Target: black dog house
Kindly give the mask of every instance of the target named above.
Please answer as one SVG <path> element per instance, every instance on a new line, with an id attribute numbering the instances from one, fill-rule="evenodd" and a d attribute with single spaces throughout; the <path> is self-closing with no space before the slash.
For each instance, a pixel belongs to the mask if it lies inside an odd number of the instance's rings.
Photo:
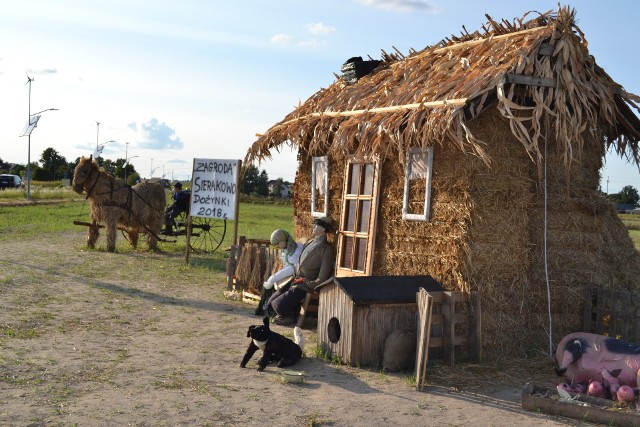
<path id="1" fill-rule="evenodd" d="M 380 276 L 336 277 L 333 282 L 320 288 L 318 322 L 318 342 L 323 351 L 332 357 L 338 356 L 343 363 L 355 366 L 381 366 L 385 340 L 390 333 L 397 329 L 416 330 L 417 313 L 416 293 L 422 288 L 429 292 L 444 292 L 443 286 L 429 275 L 420 276 Z"/>

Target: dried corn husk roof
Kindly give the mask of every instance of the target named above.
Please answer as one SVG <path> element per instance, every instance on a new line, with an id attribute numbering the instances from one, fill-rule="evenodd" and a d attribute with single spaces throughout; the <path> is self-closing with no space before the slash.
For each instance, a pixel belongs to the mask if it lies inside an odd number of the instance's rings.
<path id="1" fill-rule="evenodd" d="M 472 136 L 467 123 L 489 106 L 496 106 L 509 121 L 512 131 L 534 162 L 540 163 L 544 138 L 557 141 L 568 166 L 587 140 L 613 148 L 621 155 L 639 165 L 640 121 L 632 109 L 638 110 L 639 97 L 627 92 L 596 64 L 587 49 L 587 42 L 574 20 L 575 10 L 560 6 L 558 11 L 539 14 L 528 13 L 512 22 L 496 22 L 487 16 L 489 21 L 481 30 L 448 39 L 406 57 L 398 53 L 390 55 L 383 52 L 383 61 L 372 73 L 351 84 L 340 78 L 327 88 L 319 91 L 261 136 L 249 149 L 245 159 L 245 165 L 271 157 L 271 149 L 279 150 L 283 144 L 302 148 L 311 153 L 333 154 L 385 154 L 393 149 L 402 154 L 411 146 L 438 145 L 478 156 L 489 165 L 491 160 L 483 148 L 486 144 Z M 512 83 L 511 75 L 532 76 L 545 85 L 527 85 Z"/>

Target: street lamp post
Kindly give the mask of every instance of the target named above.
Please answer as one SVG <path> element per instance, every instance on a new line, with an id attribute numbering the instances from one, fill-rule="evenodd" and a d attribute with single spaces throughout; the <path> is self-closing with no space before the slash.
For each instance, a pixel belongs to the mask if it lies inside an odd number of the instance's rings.
<path id="1" fill-rule="evenodd" d="M 57 111 L 57 108 L 51 108 L 40 111 L 36 113 L 31 114 L 31 83 L 35 78 L 28 77 L 29 92 L 28 105 L 28 119 L 27 124 L 24 129 L 20 136 L 28 135 L 28 157 L 26 173 L 27 183 L 27 200 L 31 201 L 30 192 L 31 175 L 30 160 L 30 137 L 33 130 L 37 125 L 41 113 L 48 111 Z"/>
<path id="2" fill-rule="evenodd" d="M 107 144 L 113 142 L 117 142 L 114 140 L 110 140 L 99 144 L 97 142 L 97 149 L 96 147 L 95 157 L 96 159 L 101 156 L 102 151 L 106 145 Z"/>
<path id="3" fill-rule="evenodd" d="M 96 137 L 96 153 L 99 153 L 99 142 L 98 144 L 99 138 L 99 128 L 100 122 L 96 121 L 97 128 Z"/>

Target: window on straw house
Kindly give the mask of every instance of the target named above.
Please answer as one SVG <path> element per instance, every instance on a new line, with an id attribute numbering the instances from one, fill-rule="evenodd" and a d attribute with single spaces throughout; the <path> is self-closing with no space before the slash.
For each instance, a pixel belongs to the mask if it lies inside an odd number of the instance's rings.
<path id="1" fill-rule="evenodd" d="M 375 235 L 375 228 L 380 171 L 380 163 L 379 159 L 367 160 L 355 158 L 349 158 L 345 172 L 345 185 L 343 197 L 342 217 L 340 223 L 340 228 L 338 238 L 338 250 L 337 257 L 338 261 L 337 276 L 371 275 Z"/>
<path id="2" fill-rule="evenodd" d="M 328 212 L 328 169 L 329 167 L 327 155 L 320 157 L 312 157 L 312 174 L 311 197 L 311 213 L 312 217 L 320 217 L 327 216 Z"/>
<path id="3" fill-rule="evenodd" d="M 405 179 L 402 218 L 406 220 L 425 221 L 429 221 L 429 217 L 431 193 L 431 186 L 433 155 L 433 147 L 426 148 L 413 148 L 409 150 L 407 157 L 405 168 Z"/>

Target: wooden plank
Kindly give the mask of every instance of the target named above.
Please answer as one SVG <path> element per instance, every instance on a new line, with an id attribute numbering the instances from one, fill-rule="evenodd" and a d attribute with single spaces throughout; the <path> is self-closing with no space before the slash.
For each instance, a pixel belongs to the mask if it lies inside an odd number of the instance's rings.
<path id="1" fill-rule="evenodd" d="M 510 73 L 506 75 L 506 79 L 508 83 L 516 84 L 520 84 L 534 86 L 539 86 L 555 88 L 557 85 L 556 80 L 552 78 L 531 76 Z"/>
<path id="2" fill-rule="evenodd" d="M 468 331 L 469 353 L 469 357 L 472 361 L 476 362 L 480 361 L 481 355 L 481 309 L 480 296 L 478 292 L 472 292 L 470 296 L 470 302 L 469 325 Z"/>
<path id="3" fill-rule="evenodd" d="M 468 346 L 469 342 L 468 336 L 464 335 L 459 335 L 454 337 L 452 341 L 447 341 L 442 337 L 430 337 L 430 348 L 445 348 L 445 344 L 447 346 L 451 345 L 455 347 L 456 346 Z"/>
<path id="4" fill-rule="evenodd" d="M 243 290 L 242 293 L 242 301 L 246 303 L 254 304 L 258 304 L 261 298 L 261 296 L 251 293 L 247 291 Z"/>
<path id="5" fill-rule="evenodd" d="M 430 337 L 430 342 L 429 344 L 430 348 L 442 348 L 444 345 L 444 338 L 442 337 L 432 337 L 434 336 Z"/>
<path id="6" fill-rule="evenodd" d="M 230 290 L 233 288 L 234 281 L 237 262 L 236 256 L 237 256 L 238 247 L 235 245 L 231 245 L 230 250 L 229 257 L 227 261 L 227 289 Z"/>
<path id="7" fill-rule="evenodd" d="M 439 291 L 441 292 L 429 292 L 430 297 L 431 296 L 433 304 L 438 303 L 442 303 L 444 300 L 445 294 L 444 296 L 444 291 Z"/>
<path id="8" fill-rule="evenodd" d="M 416 389 L 419 391 L 423 390 L 426 384 L 426 369 L 428 362 L 428 357 L 430 345 L 431 325 L 431 319 L 433 304 L 431 295 L 422 288 L 417 294 L 418 310 L 418 329 L 416 369 L 415 373 L 416 379 Z"/>
<path id="9" fill-rule="evenodd" d="M 442 306 L 445 322 L 443 330 L 444 332 L 444 361 L 453 367 L 455 360 L 455 348 L 454 344 L 455 330 L 455 324 L 452 320 L 455 312 L 455 302 L 450 292 L 445 292 L 445 301 Z"/>

